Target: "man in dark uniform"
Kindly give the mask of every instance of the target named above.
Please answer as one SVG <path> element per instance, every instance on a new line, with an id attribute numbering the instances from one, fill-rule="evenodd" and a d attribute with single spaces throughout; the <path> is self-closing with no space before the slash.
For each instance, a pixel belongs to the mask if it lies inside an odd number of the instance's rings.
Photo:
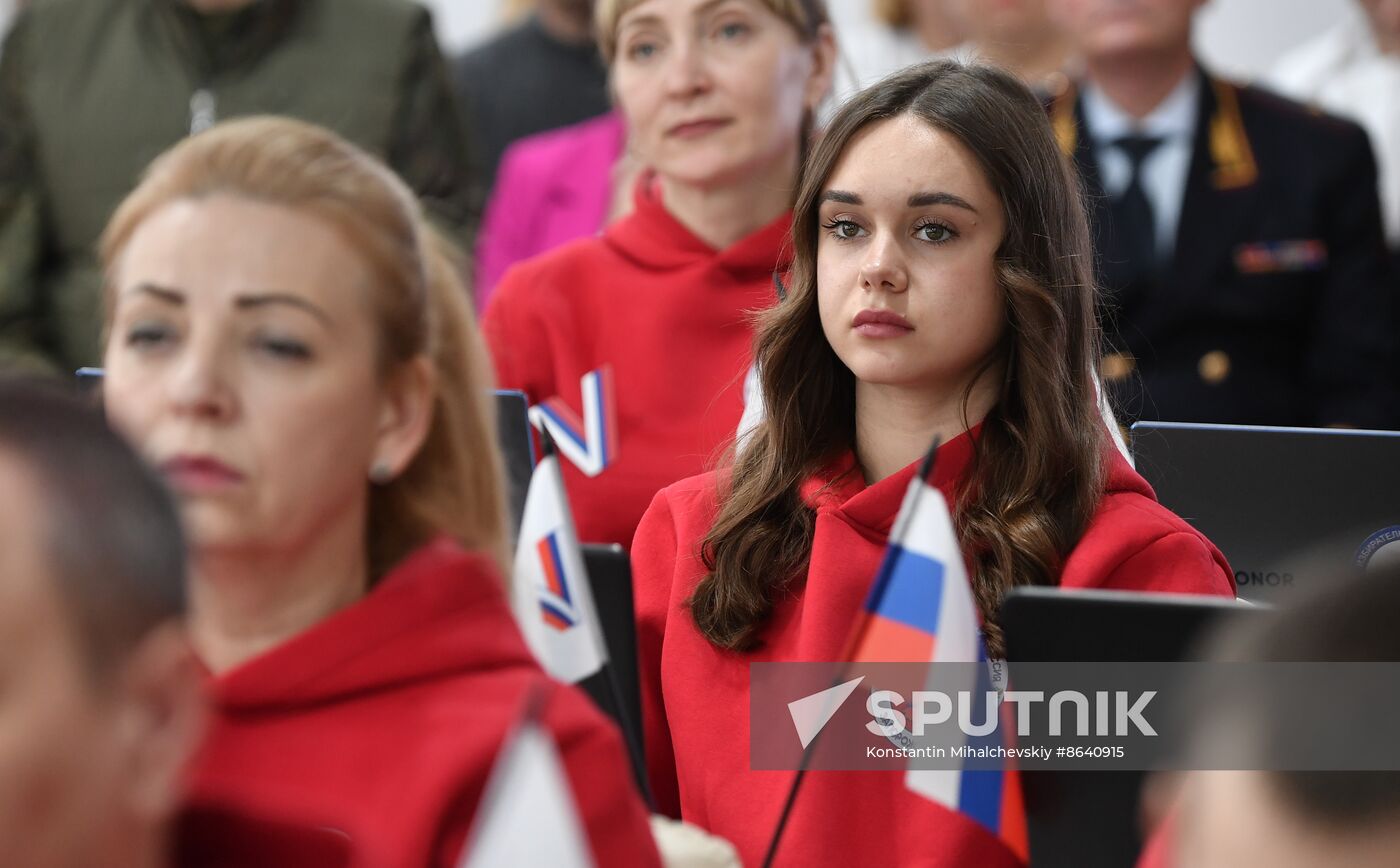
<path id="1" fill-rule="evenodd" d="M 1395 422 L 1392 310 L 1397 290 L 1387 266 L 1373 152 L 1362 128 L 1254 88 L 1237 86 L 1203 71 L 1191 52 L 1192 18 L 1204 0 L 1055 0 L 1054 12 L 1084 58 L 1086 78 L 1050 107 L 1057 136 L 1077 163 L 1091 201 L 1108 348 L 1102 369 L 1123 422 L 1140 419 L 1274 425 L 1391 427 Z"/>

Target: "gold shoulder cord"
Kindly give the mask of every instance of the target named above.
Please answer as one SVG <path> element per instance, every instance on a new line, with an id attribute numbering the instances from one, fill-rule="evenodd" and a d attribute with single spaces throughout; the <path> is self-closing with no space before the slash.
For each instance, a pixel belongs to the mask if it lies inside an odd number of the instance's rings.
<path id="1" fill-rule="evenodd" d="M 1213 162 L 1212 183 L 1215 188 L 1221 190 L 1235 189 L 1251 185 L 1258 179 L 1258 170 L 1240 113 L 1236 85 L 1213 78 L 1212 83 L 1217 103 L 1216 110 L 1210 121 L 1209 134 L 1210 154 Z"/>
<path id="2" fill-rule="evenodd" d="M 1067 156 L 1073 156 L 1077 147 L 1078 131 L 1073 109 L 1077 96 L 1077 90 L 1072 82 L 1051 104 L 1050 117 L 1053 132 L 1062 151 Z"/>

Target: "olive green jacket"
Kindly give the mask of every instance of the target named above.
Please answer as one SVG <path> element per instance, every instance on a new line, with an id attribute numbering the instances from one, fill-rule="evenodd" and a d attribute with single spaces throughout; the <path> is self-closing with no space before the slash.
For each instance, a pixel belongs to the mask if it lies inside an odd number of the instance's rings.
<path id="1" fill-rule="evenodd" d="M 66 369 L 100 363 L 101 301 L 96 245 L 107 220 L 153 158 L 185 136 L 221 119 L 252 114 L 286 114 L 329 127 L 387 161 L 419 194 L 436 220 L 466 245 L 481 206 L 463 125 L 427 10 L 411 0 L 257 0 L 238 12 L 202 16 L 180 0 L 35 0 L 17 18 L 0 57 L 0 365 L 29 362 Z"/>

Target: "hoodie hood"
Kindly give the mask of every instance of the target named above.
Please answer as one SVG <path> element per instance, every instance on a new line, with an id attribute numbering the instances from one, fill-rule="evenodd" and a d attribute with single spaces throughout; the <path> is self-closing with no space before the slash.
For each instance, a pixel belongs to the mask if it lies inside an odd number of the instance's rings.
<path id="1" fill-rule="evenodd" d="M 724 270 L 737 282 L 771 275 L 776 271 L 785 271 L 792 254 L 788 242 L 792 213 L 786 212 L 773 221 L 723 250 L 717 250 L 695 235 L 665 208 L 656 174 L 646 171 L 638 180 L 634 192 L 634 211 L 608 228 L 604 234 L 605 241 L 622 255 L 644 269 L 662 272 L 699 266 L 710 266 Z"/>
<path id="2" fill-rule="evenodd" d="M 1157 498 L 1149 483 L 1132 467 L 1119 449 L 1110 443 L 1107 449 L 1106 474 L 1104 489 L 1104 494 L 1128 493 L 1139 494 L 1155 502 Z"/>
<path id="3" fill-rule="evenodd" d="M 869 485 L 864 481 L 853 452 L 848 450 L 827 465 L 822 471 L 807 479 L 800 488 L 800 495 L 805 503 L 820 513 L 836 513 L 845 521 L 876 536 L 888 536 L 908 488 L 922 458 L 886 478 Z M 980 424 L 939 446 L 934 463 L 932 483 L 952 505 L 955 501 L 957 489 L 972 459 L 975 438 L 980 430 Z"/>
<path id="4" fill-rule="evenodd" d="M 444 538 L 418 549 L 382 578 L 364 598 L 273 649 L 209 681 L 209 693 L 214 704 L 225 711 L 275 710 L 317 704 L 474 671 L 518 667 L 533 668 L 532 659 L 509 611 L 498 570 L 487 556 L 466 551 Z"/>
<path id="5" fill-rule="evenodd" d="M 846 451 L 802 484 L 799 493 L 806 504 L 819 512 L 837 513 L 846 522 L 873 535 L 888 537 L 909 485 L 922 459 L 916 461 L 890 476 L 869 485 L 864 481 L 853 452 Z M 950 505 L 955 503 L 965 476 L 972 461 L 976 439 L 982 429 L 980 424 L 941 445 L 935 459 L 932 483 L 944 496 Z M 1148 483 L 1128 463 L 1111 441 L 1105 448 L 1105 477 L 1104 494 L 1129 493 L 1138 494 L 1155 501 L 1155 494 Z"/>

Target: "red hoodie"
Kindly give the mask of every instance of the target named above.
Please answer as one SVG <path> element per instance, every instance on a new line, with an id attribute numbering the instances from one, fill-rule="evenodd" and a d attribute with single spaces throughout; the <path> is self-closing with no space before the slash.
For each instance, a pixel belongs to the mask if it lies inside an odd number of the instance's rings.
<path id="1" fill-rule="evenodd" d="M 497 571 L 487 559 L 440 540 L 416 552 L 385 576 L 365 598 L 272 650 L 208 682 L 214 716 L 207 742 L 192 771 L 192 802 L 246 808 L 260 814 L 314 820 L 349 837 L 356 864 L 384 868 L 456 865 L 498 748 L 523 711 L 528 693 L 544 684 L 548 697 L 543 719 L 555 736 L 598 865 L 659 865 L 645 811 L 635 791 L 620 736 L 579 691 L 550 683 L 528 652 L 508 608 Z"/>
<path id="2" fill-rule="evenodd" d="M 750 770 L 748 664 L 767 661 L 829 661 L 839 659 L 885 550 L 890 528 L 915 469 L 914 465 L 867 487 L 849 454 L 802 485 L 802 496 L 817 514 L 807 579 L 777 604 L 754 652 L 738 654 L 713 647 L 696 629 L 684 603 L 705 571 L 696 553 L 716 514 L 716 475 L 708 474 L 676 483 L 658 494 L 639 527 L 632 551 L 648 764 L 660 808 L 733 841 L 746 864 L 760 864 L 795 773 Z M 901 772 L 808 772 L 776 862 L 792 866 L 873 864 L 994 868 L 1016 866 L 1020 862 L 977 823 L 906 790 Z M 1106 491 L 1091 524 L 1067 559 L 1060 581 L 1063 586 L 1233 595 L 1233 576 L 1219 550 L 1186 523 L 1158 504 L 1149 486 L 1113 449 Z M 954 485 L 967 469 L 973 447 L 966 433 L 939 449 L 933 482 L 952 502 Z"/>
<path id="3" fill-rule="evenodd" d="M 773 275 L 780 262 L 791 218 L 787 214 L 721 252 L 713 250 L 667 212 L 651 179 L 644 177 L 637 186 L 635 212 L 608 228 L 601 237 L 578 241 L 510 269 L 493 295 L 482 320 L 500 387 L 523 390 L 533 404 L 558 395 L 582 419 L 580 377 L 605 364 L 612 365 L 616 415 L 616 459 L 598 477 L 587 478 L 566 460 L 561 464 L 581 541 L 630 544 L 638 521 L 656 492 L 667 484 L 701 472 L 735 433 L 743 408 L 742 381 L 751 360 L 753 332 L 748 315 L 777 301 Z"/>

